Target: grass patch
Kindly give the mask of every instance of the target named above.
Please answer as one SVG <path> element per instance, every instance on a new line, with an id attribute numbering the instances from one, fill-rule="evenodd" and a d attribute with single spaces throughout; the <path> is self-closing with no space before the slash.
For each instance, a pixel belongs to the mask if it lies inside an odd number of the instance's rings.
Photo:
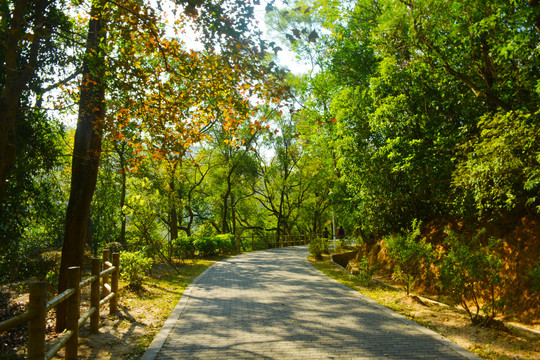
<path id="1" fill-rule="evenodd" d="M 338 281 L 344 285 L 363 294 L 364 295 L 376 301 L 382 305 L 402 314 L 406 316 L 408 315 L 406 312 L 408 309 L 401 299 L 403 298 L 403 291 L 395 290 L 384 287 L 374 281 L 367 281 L 367 282 L 358 276 L 350 274 L 342 268 L 331 261 L 330 255 L 325 255 L 321 261 L 318 261 L 311 257 L 309 259 L 310 263 L 316 268 L 328 276 Z M 409 314 L 409 318 L 413 318 Z"/>

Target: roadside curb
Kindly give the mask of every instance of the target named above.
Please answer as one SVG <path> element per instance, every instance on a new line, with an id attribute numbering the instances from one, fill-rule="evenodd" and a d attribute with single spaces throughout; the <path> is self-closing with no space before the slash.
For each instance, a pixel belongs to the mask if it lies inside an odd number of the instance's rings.
<path id="1" fill-rule="evenodd" d="M 154 360 L 164 344 L 171 331 L 177 322 L 190 299 L 190 295 L 193 289 L 201 279 L 202 279 L 206 276 L 208 271 L 217 264 L 221 262 L 220 261 L 213 264 L 190 283 L 183 293 L 179 301 L 162 327 L 154 339 L 140 359 L 141 360 Z"/>
<path id="2" fill-rule="evenodd" d="M 397 320 L 413 327 L 422 333 L 440 342 L 454 351 L 464 358 L 472 360 L 481 360 L 482 358 L 467 349 L 460 346 L 445 337 L 430 329 L 414 321 L 409 319 L 403 315 L 396 312 L 384 306 L 353 289 L 352 289 L 336 280 L 317 269 L 305 258 L 305 261 L 312 269 L 320 274 L 343 289 L 353 294 L 358 297 L 363 301 L 390 315 Z"/>

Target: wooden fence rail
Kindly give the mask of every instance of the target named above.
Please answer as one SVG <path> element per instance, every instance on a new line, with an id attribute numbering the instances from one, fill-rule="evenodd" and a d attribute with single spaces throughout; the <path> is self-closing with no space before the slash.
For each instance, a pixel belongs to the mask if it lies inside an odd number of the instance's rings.
<path id="1" fill-rule="evenodd" d="M 254 251 L 258 249 L 266 249 L 292 246 L 309 244 L 309 243 L 316 235 L 306 234 L 283 234 L 278 237 L 273 235 L 256 236 L 253 234 L 249 236 L 236 237 L 236 246 L 238 251 Z"/>
<path id="2" fill-rule="evenodd" d="M 110 314 L 117 312 L 118 290 L 119 264 L 119 253 L 114 253 L 112 263 L 109 262 L 109 250 L 103 250 L 103 271 L 101 271 L 101 260 L 97 258 L 92 259 L 91 277 L 81 281 L 81 267 L 69 267 L 68 272 L 68 289 L 47 302 L 47 282 L 35 282 L 30 284 L 30 294 L 27 312 L 6 320 L 0 323 L 0 332 L 6 331 L 15 327 L 28 323 L 28 341 L 27 358 L 33 360 L 52 359 L 60 349 L 65 346 L 65 358 L 69 360 L 77 360 L 79 329 L 90 317 L 90 333 L 96 333 L 99 328 L 99 316 L 101 306 L 108 302 Z M 66 330 L 61 339 L 51 346 L 46 353 L 45 349 L 46 319 L 48 311 L 66 300 L 67 313 L 66 320 Z M 80 296 L 81 288 L 91 285 L 90 308 L 84 315 L 80 316 Z M 100 294 L 100 281 L 102 277 L 102 285 L 103 300 Z M 109 273 L 111 280 L 109 284 Z"/>

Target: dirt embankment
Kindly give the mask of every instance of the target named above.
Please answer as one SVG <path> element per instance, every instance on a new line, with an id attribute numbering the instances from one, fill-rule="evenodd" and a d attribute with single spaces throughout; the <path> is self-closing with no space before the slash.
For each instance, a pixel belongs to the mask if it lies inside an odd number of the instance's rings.
<path id="1" fill-rule="evenodd" d="M 504 320 L 510 321 L 515 320 L 527 324 L 540 324 L 540 293 L 533 290 L 529 273 L 534 268 L 540 266 L 540 217 L 537 213 L 521 217 L 507 218 L 502 221 L 488 223 L 483 226 L 486 230 L 486 237 L 495 237 L 503 240 L 501 254 L 503 264 L 501 275 L 503 280 L 498 290 L 499 306 L 499 313 L 504 315 Z M 367 242 L 362 245 L 356 256 L 351 262 L 352 268 L 364 255 L 368 258 L 370 264 L 376 264 L 377 275 L 390 278 L 393 265 L 387 254 L 386 247 L 383 240 Z M 422 233 L 433 246 L 442 249 L 447 228 L 467 234 L 474 232 L 459 223 L 435 221 L 422 226 Z M 420 280 L 415 290 L 429 296 L 437 298 L 436 283 L 436 263 L 433 271 L 427 274 L 426 278 Z"/>

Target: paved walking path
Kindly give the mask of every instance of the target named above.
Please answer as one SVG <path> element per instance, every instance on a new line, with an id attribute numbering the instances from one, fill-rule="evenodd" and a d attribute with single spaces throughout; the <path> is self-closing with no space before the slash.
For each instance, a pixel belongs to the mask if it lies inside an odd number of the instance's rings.
<path id="1" fill-rule="evenodd" d="M 321 273 L 310 265 L 306 258 L 308 254 L 306 246 L 301 246 L 248 253 L 221 261 L 208 269 L 190 285 L 170 317 L 141 360 L 160 359 L 392 359 L 478 359 L 473 354 L 435 333 L 379 305 Z"/>

